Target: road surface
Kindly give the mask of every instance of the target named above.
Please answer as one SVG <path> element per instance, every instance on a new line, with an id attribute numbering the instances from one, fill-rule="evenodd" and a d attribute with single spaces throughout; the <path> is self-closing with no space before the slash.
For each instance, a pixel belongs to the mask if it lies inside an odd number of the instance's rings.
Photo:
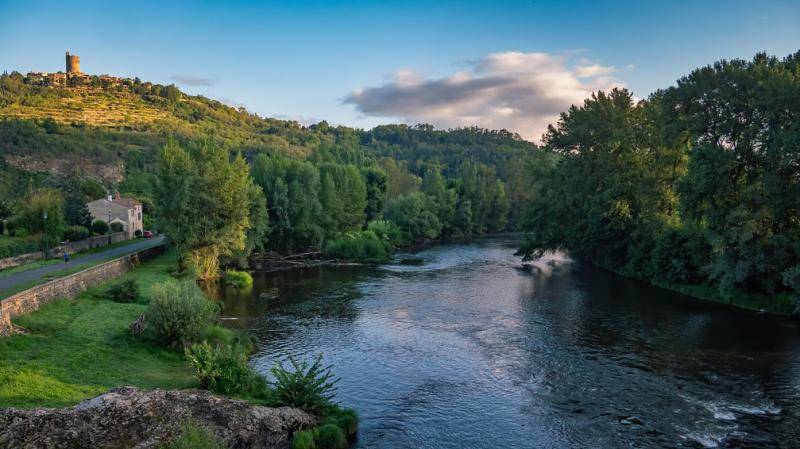
<path id="1" fill-rule="evenodd" d="M 19 284 L 28 283 L 40 279 L 44 276 L 64 270 L 76 265 L 83 265 L 93 262 L 97 262 L 122 256 L 140 251 L 163 243 L 163 236 L 149 239 L 142 239 L 137 242 L 82 256 L 79 254 L 67 264 L 62 262 L 16 273 L 0 278 L 0 292 L 13 288 Z"/>

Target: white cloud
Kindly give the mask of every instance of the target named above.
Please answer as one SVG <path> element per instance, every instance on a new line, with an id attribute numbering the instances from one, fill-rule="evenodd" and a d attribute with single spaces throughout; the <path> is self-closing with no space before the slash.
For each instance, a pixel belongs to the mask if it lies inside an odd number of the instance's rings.
<path id="1" fill-rule="evenodd" d="M 430 79 L 410 71 L 397 72 L 385 85 L 355 90 L 344 99 L 345 103 L 353 104 L 357 111 L 367 116 L 388 117 L 411 123 L 428 122 L 440 127 L 477 126 L 495 129 L 504 128 L 518 133 L 526 139 L 535 140 L 541 137 L 548 124 L 557 122 L 558 114 L 574 104 L 579 104 L 594 91 L 625 86 L 612 75 L 618 70 L 614 67 L 590 63 L 584 60 L 574 61 L 568 56 L 539 53 L 506 52 L 491 54 L 481 60 L 469 62 L 469 69 L 439 79 Z"/>

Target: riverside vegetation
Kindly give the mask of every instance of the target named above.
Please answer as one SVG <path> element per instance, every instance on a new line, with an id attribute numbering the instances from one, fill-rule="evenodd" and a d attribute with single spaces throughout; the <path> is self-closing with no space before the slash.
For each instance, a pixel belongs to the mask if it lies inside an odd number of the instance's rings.
<path id="1" fill-rule="evenodd" d="M 704 298 L 786 314 L 800 311 L 800 106 L 800 52 L 782 59 L 759 54 L 751 61 L 723 61 L 696 70 L 678 81 L 677 86 L 656 92 L 643 101 L 635 102 L 631 93 L 623 89 L 596 93 L 580 106 L 572 106 L 544 136 L 545 145 L 531 168 L 532 192 L 524 221 L 530 237 L 520 251 L 526 260 L 539 258 L 546 250 L 566 249 L 573 255 L 618 272 Z"/>
<path id="2" fill-rule="evenodd" d="M 321 357 L 311 364 L 290 359 L 291 369 L 278 365 L 271 371 L 276 381 L 271 384 L 249 367 L 247 360 L 254 343 L 245 335 L 215 325 L 219 306 L 207 298 L 194 281 L 187 279 L 174 279 L 170 274 L 176 260 L 174 251 L 145 263 L 119 281 L 88 289 L 74 301 L 57 301 L 17 320 L 30 333 L 0 339 L 0 403 L 2 407 L 66 406 L 122 384 L 127 384 L 145 388 L 182 388 L 199 387 L 262 405 L 275 406 L 286 405 L 302 408 L 321 417 L 324 425 L 337 422 L 337 438 L 353 439 L 357 426 L 357 417 L 353 411 L 340 408 L 334 401 L 335 386 L 330 367 L 321 365 Z M 206 445 L 213 443 L 213 435 L 188 423 L 185 431 L 169 448 L 201 438 Z M 144 312 L 146 318 L 145 332 L 139 337 L 132 335 L 128 328 L 131 322 Z M 341 447 L 320 441 L 316 448 Z"/>

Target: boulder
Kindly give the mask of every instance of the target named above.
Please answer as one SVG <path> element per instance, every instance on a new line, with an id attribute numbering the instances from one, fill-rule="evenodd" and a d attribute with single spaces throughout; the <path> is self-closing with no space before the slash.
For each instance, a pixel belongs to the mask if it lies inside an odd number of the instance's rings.
<path id="1" fill-rule="evenodd" d="M 187 421 L 208 428 L 231 449 L 260 449 L 289 447 L 293 433 L 316 424 L 317 418 L 298 409 L 288 407 L 272 408 L 253 405 L 247 402 L 214 395 L 205 391 L 183 390 L 171 391 L 159 390 L 145 391 L 130 387 L 120 387 L 72 407 L 61 409 L 18 409 L 14 408 L 0 409 L 0 449 L 146 449 L 157 448 L 180 433 L 181 428 Z"/>

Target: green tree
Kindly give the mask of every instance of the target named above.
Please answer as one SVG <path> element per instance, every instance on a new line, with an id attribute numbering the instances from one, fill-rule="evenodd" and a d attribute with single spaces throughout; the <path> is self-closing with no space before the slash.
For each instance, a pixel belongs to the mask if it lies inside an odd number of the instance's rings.
<path id="1" fill-rule="evenodd" d="M 251 226 L 250 209 L 251 180 L 246 162 L 239 154 L 231 161 L 227 150 L 208 141 L 195 142 L 182 147 L 172 139 L 162 150 L 157 183 L 154 190 L 156 214 L 159 227 L 175 245 L 181 261 L 190 265 L 202 280 L 218 276 L 220 257 L 229 257 L 245 249 L 247 233 Z"/>
<path id="2" fill-rule="evenodd" d="M 29 193 L 18 205 L 19 225 L 32 234 L 44 233 L 52 239 L 58 239 L 60 236 L 64 227 L 64 201 L 60 193 L 56 190 L 48 188 L 40 188 Z"/>

